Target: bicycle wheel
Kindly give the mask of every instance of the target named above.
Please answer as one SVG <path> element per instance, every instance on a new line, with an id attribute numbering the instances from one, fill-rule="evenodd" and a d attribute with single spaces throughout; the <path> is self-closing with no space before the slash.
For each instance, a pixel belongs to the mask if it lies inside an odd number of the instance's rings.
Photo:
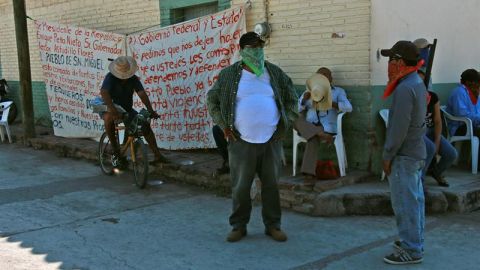
<path id="1" fill-rule="evenodd" d="M 146 186 L 148 178 L 148 165 L 147 148 L 145 144 L 141 138 L 137 138 L 134 143 L 135 153 L 135 158 L 131 157 L 132 164 L 135 182 L 137 187 L 142 189 Z"/>
<path id="2" fill-rule="evenodd" d="M 112 145 L 107 135 L 107 133 L 103 133 L 99 142 L 99 145 L 97 154 L 100 165 L 101 171 L 107 175 L 112 175 L 114 172 L 114 167 L 112 164 L 112 158 L 113 150 Z"/>

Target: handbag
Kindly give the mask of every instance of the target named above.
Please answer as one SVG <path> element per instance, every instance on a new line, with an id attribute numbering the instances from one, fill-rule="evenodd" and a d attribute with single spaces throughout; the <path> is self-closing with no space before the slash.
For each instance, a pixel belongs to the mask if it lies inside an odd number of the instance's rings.
<path id="1" fill-rule="evenodd" d="M 328 180 L 335 179 L 339 178 L 340 175 L 338 166 L 336 166 L 332 160 L 317 160 L 316 167 L 316 175 L 317 179 L 324 180 Z"/>

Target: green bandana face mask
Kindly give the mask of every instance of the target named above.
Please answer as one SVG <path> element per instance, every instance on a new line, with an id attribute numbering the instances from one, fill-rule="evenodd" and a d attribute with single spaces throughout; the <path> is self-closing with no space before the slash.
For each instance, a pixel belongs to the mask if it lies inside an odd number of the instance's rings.
<path id="1" fill-rule="evenodd" d="M 256 75 L 258 77 L 260 77 L 264 72 L 264 53 L 263 48 L 250 48 L 246 47 L 240 51 L 240 54 L 242 58 L 243 63 L 247 65 Z"/>

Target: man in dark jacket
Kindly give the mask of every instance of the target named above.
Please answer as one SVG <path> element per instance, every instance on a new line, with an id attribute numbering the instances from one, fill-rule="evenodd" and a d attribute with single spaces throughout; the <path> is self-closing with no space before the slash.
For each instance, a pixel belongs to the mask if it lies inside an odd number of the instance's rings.
<path id="1" fill-rule="evenodd" d="M 263 207 L 262 214 L 266 234 L 278 241 L 286 241 L 287 236 L 281 229 L 281 212 L 277 182 L 280 176 L 282 145 L 281 139 L 297 116 L 297 96 L 291 80 L 280 68 L 264 60 L 263 48 L 264 42 L 258 34 L 249 31 L 240 38 L 240 42 L 242 61 L 237 62 L 221 71 L 218 80 L 208 94 L 208 108 L 214 122 L 223 130 L 228 143 L 228 151 L 232 188 L 233 210 L 229 220 L 233 229 L 227 237 L 227 241 L 234 242 L 243 238 L 247 232 L 246 227 L 249 221 L 251 212 L 251 207 L 250 189 L 256 173 L 262 182 L 261 193 Z"/>

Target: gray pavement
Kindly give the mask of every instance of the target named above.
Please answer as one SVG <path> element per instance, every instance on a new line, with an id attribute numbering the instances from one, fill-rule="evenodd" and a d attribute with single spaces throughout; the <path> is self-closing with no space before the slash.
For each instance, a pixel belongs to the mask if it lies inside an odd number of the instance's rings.
<path id="1" fill-rule="evenodd" d="M 95 164 L 79 160 L 57 157 L 53 152 L 37 151 L 17 145 L 0 144 L 0 168 L 3 173 L 0 177 L 0 269 L 280 269 L 391 269 L 395 268 L 414 269 L 478 269 L 480 264 L 478 241 L 480 234 L 480 210 L 464 214 L 432 216 L 427 217 L 426 252 L 425 261 L 421 265 L 402 267 L 388 266 L 382 262 L 382 257 L 392 251 L 391 242 L 397 238 L 393 216 L 372 216 L 325 218 L 304 216 L 290 211 L 283 211 L 283 227 L 290 239 L 284 243 L 275 242 L 264 235 L 261 220 L 261 209 L 255 206 L 248 230 L 249 236 L 237 243 L 227 243 L 224 238 L 230 229 L 227 220 L 230 210 L 230 200 L 196 188 L 169 183 L 139 191 L 133 184 L 128 173 L 113 177 L 104 176 Z"/>

